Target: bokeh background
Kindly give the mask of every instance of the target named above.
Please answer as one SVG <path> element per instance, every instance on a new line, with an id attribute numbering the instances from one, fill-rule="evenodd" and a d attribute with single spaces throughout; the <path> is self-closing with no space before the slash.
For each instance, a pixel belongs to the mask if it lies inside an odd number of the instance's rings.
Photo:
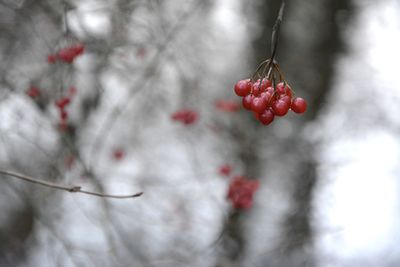
<path id="1" fill-rule="evenodd" d="M 400 77 L 398 69 L 400 40 L 400 2 L 396 0 L 329 0 L 287 1 L 279 42 L 277 60 L 296 94 L 305 98 L 310 106 L 304 116 L 291 113 L 267 126 L 259 124 L 249 112 L 222 109 L 215 105 L 219 100 L 241 102 L 232 89 L 236 81 L 250 76 L 259 63 L 270 56 L 271 31 L 281 3 L 275 0 L 112 0 L 61 1 L 47 0 L 1 0 L 0 6 L 0 170 L 16 171 L 33 177 L 65 185 L 79 185 L 88 190 L 117 194 L 144 192 L 142 197 L 129 199 L 109 199 L 65 192 L 33 185 L 1 174 L 0 185 L 0 266 L 200 266 L 322 266 L 400 266 L 400 260 L 400 176 Z M 255 194 L 253 206 L 247 210 L 234 210 L 226 197 L 231 178 L 220 174 L 220 167 L 226 164 L 232 167 L 232 175 L 242 175 L 259 181 L 260 187 Z M 85 51 L 70 64 L 47 63 L 47 56 L 73 43 L 84 43 Z M 68 109 L 68 130 L 59 129 L 59 113 L 53 102 L 66 95 L 72 85 L 77 90 Z M 171 119 L 171 114 L 184 107 L 198 113 L 198 121 L 186 126 Z M 28 90 L 33 87 L 40 89 L 40 96 L 32 96 Z"/>

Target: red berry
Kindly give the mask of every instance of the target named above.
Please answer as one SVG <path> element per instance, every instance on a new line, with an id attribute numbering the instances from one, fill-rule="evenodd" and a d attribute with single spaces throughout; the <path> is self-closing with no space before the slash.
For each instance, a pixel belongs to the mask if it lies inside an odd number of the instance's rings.
<path id="1" fill-rule="evenodd" d="M 29 88 L 26 92 L 27 95 L 32 98 L 36 98 L 40 96 L 41 93 L 39 88 L 33 86 Z"/>
<path id="2" fill-rule="evenodd" d="M 75 54 L 70 49 L 66 48 L 62 49 L 58 52 L 58 57 L 63 61 L 67 63 L 72 63 L 75 57 Z"/>
<path id="3" fill-rule="evenodd" d="M 279 116 L 283 116 L 287 114 L 288 111 L 290 106 L 284 100 L 278 99 L 280 100 L 275 101 L 272 105 L 273 110 L 275 114 L 275 115 Z"/>
<path id="4" fill-rule="evenodd" d="M 245 79 L 247 80 L 241 80 L 236 83 L 234 87 L 234 89 L 235 93 L 239 96 L 245 96 L 249 94 L 251 90 L 251 84 L 249 79 Z"/>
<path id="5" fill-rule="evenodd" d="M 217 100 L 215 104 L 216 108 L 222 111 L 229 112 L 235 112 L 239 110 L 240 106 L 237 102 L 232 101 L 228 100 Z"/>
<path id="6" fill-rule="evenodd" d="M 291 97 L 288 95 L 281 95 L 279 99 L 282 100 L 287 103 L 288 106 L 292 105 L 291 104 Z"/>
<path id="7" fill-rule="evenodd" d="M 66 112 L 64 109 L 61 109 L 60 112 L 60 116 L 61 120 L 66 120 L 68 116 L 67 110 Z"/>
<path id="8" fill-rule="evenodd" d="M 57 55 L 59 59 L 67 63 L 72 63 L 76 57 L 83 53 L 84 49 L 84 45 L 82 44 L 76 44 L 69 47 L 66 47 L 59 50 Z"/>
<path id="9" fill-rule="evenodd" d="M 264 98 L 260 97 L 255 97 L 252 101 L 251 105 L 251 109 L 255 112 L 257 113 L 261 113 L 263 111 L 267 108 L 267 104 Z"/>
<path id="10" fill-rule="evenodd" d="M 283 82 L 279 83 L 278 83 L 275 88 L 277 94 L 280 95 L 285 94 L 285 86 Z"/>
<path id="11" fill-rule="evenodd" d="M 261 94 L 261 97 L 263 97 L 265 102 L 267 103 L 267 106 L 270 106 L 272 101 L 273 94 L 272 94 L 269 92 L 265 92 Z"/>
<path id="12" fill-rule="evenodd" d="M 172 120 L 179 121 L 186 125 L 189 125 L 197 121 L 198 117 L 198 113 L 192 110 L 188 109 L 182 109 L 175 112 L 171 115 Z"/>
<path id="13" fill-rule="evenodd" d="M 271 124 L 274 119 L 275 116 L 272 110 L 270 109 L 266 109 L 266 110 L 261 113 L 260 113 L 258 118 L 261 123 L 265 125 Z"/>
<path id="14" fill-rule="evenodd" d="M 224 176 L 229 176 L 232 170 L 232 168 L 229 164 L 226 164 L 222 165 L 219 169 L 219 173 Z"/>
<path id="15" fill-rule="evenodd" d="M 259 182 L 255 180 L 250 180 L 245 177 L 239 176 L 234 177 L 229 186 L 227 197 L 230 201 L 234 208 L 241 209 L 250 209 L 253 203 L 253 196 L 255 192 L 259 186 Z"/>
<path id="16" fill-rule="evenodd" d="M 251 91 L 253 95 L 257 97 L 259 96 L 261 91 L 259 86 L 254 86 L 254 84 Z"/>
<path id="17" fill-rule="evenodd" d="M 55 102 L 55 103 L 58 108 L 60 109 L 64 109 L 66 105 L 68 105 L 70 102 L 70 98 L 68 97 L 64 97 L 59 99 Z"/>
<path id="18" fill-rule="evenodd" d="M 293 98 L 291 105 L 291 109 L 296 113 L 303 113 L 305 112 L 307 108 L 307 104 L 305 100 L 302 98 L 298 97 L 294 99 Z"/>
<path id="19" fill-rule="evenodd" d="M 80 43 L 78 44 L 76 44 L 72 46 L 71 46 L 70 50 L 71 49 L 75 55 L 76 56 L 77 56 L 83 53 L 85 48 L 84 44 Z"/>
<path id="20" fill-rule="evenodd" d="M 270 87 L 271 87 L 272 84 L 271 81 L 265 78 L 262 80 L 262 88 L 265 90 Z"/>
<path id="21" fill-rule="evenodd" d="M 54 54 L 51 54 L 47 56 L 47 62 L 50 64 L 52 64 L 56 62 L 57 58 L 58 57 Z"/>
<path id="22" fill-rule="evenodd" d="M 120 149 L 115 149 L 113 152 L 113 158 L 116 160 L 121 160 L 125 155 L 125 154 L 124 150 Z"/>
<path id="23" fill-rule="evenodd" d="M 254 95 L 248 95 L 244 97 L 243 96 L 242 103 L 243 107 L 248 110 L 251 110 L 251 105 L 254 98 Z"/>

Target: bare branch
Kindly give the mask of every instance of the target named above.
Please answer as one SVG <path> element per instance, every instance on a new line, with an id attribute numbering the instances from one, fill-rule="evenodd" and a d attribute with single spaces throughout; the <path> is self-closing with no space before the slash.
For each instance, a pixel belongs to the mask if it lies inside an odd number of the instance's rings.
<path id="1" fill-rule="evenodd" d="M 283 19 L 283 15 L 285 6 L 285 1 L 282 1 L 277 19 L 276 18 L 275 24 L 273 27 L 273 29 L 271 41 L 271 63 L 273 63 L 276 53 L 277 48 L 278 40 L 280 25 Z"/>
<path id="2" fill-rule="evenodd" d="M 55 189 L 62 190 L 73 193 L 81 193 L 100 197 L 109 198 L 116 198 L 120 199 L 133 198 L 141 196 L 144 193 L 142 192 L 130 195 L 117 195 L 105 194 L 94 192 L 83 190 L 82 191 L 81 186 L 65 186 L 58 184 L 41 180 L 15 172 L 3 170 L 0 170 L 0 174 L 13 177 L 16 178 L 32 183 L 51 188 Z"/>

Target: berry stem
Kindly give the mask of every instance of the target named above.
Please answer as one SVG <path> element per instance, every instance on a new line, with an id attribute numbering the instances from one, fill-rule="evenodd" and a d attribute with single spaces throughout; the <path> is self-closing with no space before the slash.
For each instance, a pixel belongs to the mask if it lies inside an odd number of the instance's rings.
<path id="1" fill-rule="evenodd" d="M 273 27 L 271 42 L 271 53 L 270 64 L 271 66 L 274 62 L 274 59 L 276 54 L 280 27 L 280 25 L 283 19 L 283 14 L 285 5 L 285 1 L 283 0 L 281 4 L 278 16 Z"/>
<path id="2" fill-rule="evenodd" d="M 268 64 L 269 65 L 268 63 L 270 63 L 270 60 L 268 59 L 264 61 L 257 67 L 257 68 L 253 75 L 251 76 L 250 80 L 253 81 L 254 81 L 255 76 L 258 75 L 259 75 L 259 70 Z"/>

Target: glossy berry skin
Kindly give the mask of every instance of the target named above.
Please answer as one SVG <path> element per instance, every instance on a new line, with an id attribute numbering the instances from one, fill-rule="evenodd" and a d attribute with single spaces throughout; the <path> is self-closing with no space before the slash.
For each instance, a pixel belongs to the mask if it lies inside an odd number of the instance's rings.
<path id="1" fill-rule="evenodd" d="M 271 105 L 273 97 L 273 96 L 274 95 L 269 92 L 265 92 L 261 94 L 261 97 L 263 97 L 265 102 L 266 102 L 267 106 L 267 107 Z"/>
<path id="2" fill-rule="evenodd" d="M 247 80 L 241 80 L 236 83 L 234 87 L 234 90 L 237 95 L 243 97 L 249 94 L 251 90 L 251 86 L 252 86 L 249 79 L 245 79 Z"/>
<path id="3" fill-rule="evenodd" d="M 291 88 L 286 84 L 285 86 L 283 82 L 276 84 L 276 93 L 279 95 L 288 95 L 291 99 L 292 97 L 292 92 Z"/>
<path id="4" fill-rule="evenodd" d="M 287 103 L 287 104 L 290 108 L 291 103 L 291 99 L 292 100 L 290 96 L 288 95 L 281 95 L 279 99 Z"/>
<path id="5" fill-rule="evenodd" d="M 272 87 L 267 87 L 266 92 L 270 93 L 272 96 L 274 93 L 274 88 Z"/>
<path id="6" fill-rule="evenodd" d="M 267 104 L 264 98 L 262 97 L 255 97 L 252 102 L 251 104 L 251 108 L 254 112 L 259 113 L 260 113 L 266 109 L 267 108 Z"/>
<path id="7" fill-rule="evenodd" d="M 291 104 L 291 108 L 295 113 L 299 113 L 300 114 L 305 112 L 307 108 L 307 104 L 305 100 L 302 98 L 298 97 L 294 99 L 293 99 Z"/>
<path id="8" fill-rule="evenodd" d="M 262 80 L 262 86 L 264 90 L 265 90 L 270 87 L 271 87 L 272 84 L 271 81 L 265 78 Z"/>
<path id="9" fill-rule="evenodd" d="M 269 108 L 259 114 L 258 118 L 261 123 L 265 125 L 269 125 L 274 119 L 275 115 L 271 109 Z"/>
<path id="10" fill-rule="evenodd" d="M 286 115 L 290 107 L 288 103 L 281 99 L 275 101 L 272 106 L 274 113 L 278 116 L 282 116 Z"/>
<path id="11" fill-rule="evenodd" d="M 252 95 L 248 95 L 244 97 L 243 96 L 242 103 L 243 107 L 248 110 L 251 110 L 251 105 L 254 98 L 254 96 Z"/>

